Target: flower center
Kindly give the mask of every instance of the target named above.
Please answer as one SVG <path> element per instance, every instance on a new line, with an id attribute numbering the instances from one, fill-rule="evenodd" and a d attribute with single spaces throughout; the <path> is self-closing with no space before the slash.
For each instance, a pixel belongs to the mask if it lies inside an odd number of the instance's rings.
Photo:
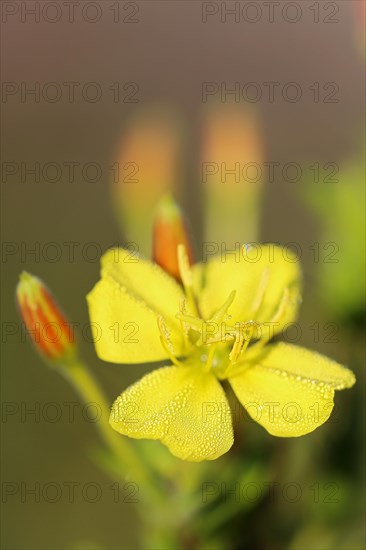
<path id="1" fill-rule="evenodd" d="M 191 350 L 191 355 L 202 363 L 206 372 L 212 370 L 219 375 L 231 365 L 236 363 L 240 355 L 244 352 L 253 336 L 255 326 L 254 322 L 230 324 L 231 317 L 227 312 L 233 301 L 237 292 L 232 291 L 226 301 L 208 321 L 196 316 L 186 313 L 184 306 L 176 316 L 180 321 L 188 346 Z M 228 355 L 228 345 L 232 344 L 230 353 Z"/>
<path id="2" fill-rule="evenodd" d="M 184 245 L 178 245 L 178 262 L 180 274 L 186 297 L 180 305 L 179 313 L 175 316 L 180 321 L 187 348 L 187 356 L 184 362 L 192 362 L 200 364 L 206 372 L 213 370 L 218 375 L 230 365 L 236 362 L 238 358 L 248 345 L 253 333 L 253 323 L 237 323 L 235 327 L 227 323 L 232 318 L 227 312 L 235 298 L 236 292 L 232 291 L 226 301 L 209 320 L 203 320 L 200 315 L 193 290 L 193 277 Z M 158 323 L 162 345 L 173 363 L 177 365 L 182 365 L 182 361 L 177 358 L 170 338 L 170 334 L 163 317 L 159 316 Z M 233 342 L 231 351 L 228 356 L 228 342 Z"/>
<path id="3" fill-rule="evenodd" d="M 232 291 L 225 302 L 213 315 L 210 319 L 204 320 L 200 315 L 193 289 L 193 277 L 184 245 L 178 245 L 178 261 L 180 276 L 185 292 L 185 298 L 180 305 L 176 318 L 180 321 L 186 344 L 187 353 L 184 359 L 178 359 L 171 341 L 169 331 L 162 316 L 158 317 L 158 322 L 162 344 L 173 363 L 180 366 L 187 363 L 200 364 L 206 372 L 212 371 L 218 378 L 224 378 L 229 368 L 242 360 L 243 354 L 251 342 L 255 340 L 254 346 L 259 349 L 263 347 L 269 340 L 270 331 L 264 336 L 258 336 L 258 330 L 262 324 L 252 321 L 231 323 L 231 316 L 228 311 L 236 296 L 236 290 Z M 269 269 L 265 268 L 262 275 L 252 307 L 253 316 L 257 313 L 262 304 L 269 278 Z M 281 301 L 270 322 L 265 324 L 275 323 L 278 325 L 284 314 L 289 302 L 289 289 L 285 288 Z"/>

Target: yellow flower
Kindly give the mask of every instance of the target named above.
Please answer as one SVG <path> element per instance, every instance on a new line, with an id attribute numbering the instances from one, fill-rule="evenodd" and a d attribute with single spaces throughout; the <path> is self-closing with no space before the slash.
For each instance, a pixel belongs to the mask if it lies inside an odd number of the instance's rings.
<path id="1" fill-rule="evenodd" d="M 95 347 L 100 358 L 108 362 L 135 364 L 169 359 L 172 364 L 153 371 L 131 386 L 118 397 L 112 408 L 110 423 L 115 430 L 130 437 L 160 440 L 179 458 L 192 461 L 213 460 L 228 451 L 234 442 L 231 413 L 221 382 L 228 380 L 238 398 L 249 414 L 271 434 L 283 437 L 295 437 L 309 433 L 325 422 L 332 413 L 334 390 L 353 386 L 355 379 L 353 373 L 330 359 L 297 346 L 282 343 L 268 344 L 273 335 L 280 333 L 285 325 L 295 320 L 300 298 L 300 272 L 298 264 L 290 252 L 275 246 L 262 246 L 253 253 L 244 246 L 239 259 L 230 254 L 190 267 L 184 245 L 178 245 L 178 262 L 182 285 L 152 262 L 142 259 L 131 261 L 130 252 L 122 249 L 114 249 L 107 252 L 102 259 L 101 279 L 88 296 L 90 314 L 95 330 Z"/>

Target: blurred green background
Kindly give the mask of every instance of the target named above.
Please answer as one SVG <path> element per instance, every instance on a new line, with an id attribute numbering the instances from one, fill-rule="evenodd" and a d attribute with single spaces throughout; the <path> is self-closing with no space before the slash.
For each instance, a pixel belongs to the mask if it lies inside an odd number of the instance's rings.
<path id="1" fill-rule="evenodd" d="M 45 367 L 21 333 L 14 298 L 18 274 L 24 269 L 41 277 L 50 286 L 70 318 L 80 324 L 82 352 L 111 399 L 150 369 L 144 366 L 123 367 L 100 363 L 88 338 L 88 319 L 85 296 L 99 276 L 99 253 L 116 243 L 136 240 L 143 247 L 150 221 L 136 209 L 151 211 L 146 185 L 159 187 L 159 180 L 135 184 L 130 203 L 112 180 L 110 166 L 120 154 L 127 162 L 125 145 L 135 123 L 162 111 L 172 124 L 176 150 L 163 146 L 154 174 L 175 185 L 175 192 L 190 218 L 198 255 L 204 240 L 204 214 L 207 189 L 201 181 L 201 162 L 213 159 L 202 156 L 205 120 L 215 120 L 215 107 L 207 114 L 201 95 L 202 82 L 232 83 L 297 82 L 304 94 L 297 103 L 286 102 L 279 93 L 273 104 L 264 98 L 255 104 L 262 161 L 300 164 L 304 172 L 299 182 L 291 183 L 279 175 L 273 183 L 264 178 L 261 193 L 250 207 L 254 187 L 243 191 L 243 216 L 238 222 L 237 241 L 248 241 L 245 220 L 253 217 L 258 239 L 264 242 L 297 243 L 301 249 L 305 280 L 304 301 L 299 321 L 303 331 L 297 343 L 326 354 L 353 369 L 358 380 L 354 389 L 337 394 L 334 414 L 326 425 L 306 437 L 292 440 L 273 439 L 253 422 L 239 423 L 233 455 L 242 462 L 243 480 L 259 484 L 280 483 L 273 499 L 265 492 L 251 503 L 229 501 L 238 508 L 235 521 L 218 523 L 219 531 L 228 530 L 232 548 L 269 549 L 360 549 L 364 547 L 365 509 L 363 361 L 364 301 L 364 172 L 363 141 L 364 93 L 361 1 L 331 2 L 338 8 L 335 23 L 324 23 L 324 2 L 319 3 L 321 22 L 315 23 L 308 2 L 302 2 L 302 18 L 291 24 L 279 16 L 270 24 L 265 9 L 258 23 L 220 21 L 220 13 L 203 22 L 201 2 L 148 1 L 129 4 L 138 8 L 135 24 L 122 20 L 132 9 L 121 2 L 120 23 L 113 22 L 112 2 L 99 2 L 103 17 L 95 23 L 86 22 L 77 10 L 74 23 L 66 22 L 65 15 L 56 23 L 21 19 L 20 12 L 2 21 L 2 55 L 3 81 L 20 84 L 56 82 L 65 90 L 64 82 L 97 82 L 104 93 L 99 101 L 90 104 L 78 93 L 73 103 L 65 95 L 57 102 L 35 101 L 29 95 L 23 103 L 20 92 L 7 96 L 2 105 L 3 161 L 16 164 L 94 162 L 102 167 L 102 178 L 88 183 L 77 168 L 75 180 L 70 183 L 66 170 L 55 183 L 3 173 L 2 192 L 3 283 L 2 288 L 2 547 L 8 549 L 96 549 L 137 548 L 139 528 L 133 503 L 114 502 L 113 481 L 88 456 L 100 444 L 92 423 L 85 421 L 77 405 L 74 421 L 69 421 L 67 402 L 80 403 L 78 396 L 58 374 Z M 62 487 L 77 482 L 75 501 L 70 504 L 66 488 L 57 503 L 41 497 L 38 504 L 31 495 L 22 502 L 20 488 L 55 483 Z M 314 102 L 310 86 L 334 81 L 339 86 L 338 103 Z M 62 410 L 60 421 L 50 422 L 45 412 L 38 421 L 29 413 L 24 419 L 14 408 L 46 407 L 55 402 Z M 113 102 L 113 83 L 133 82 L 139 86 L 136 103 Z M 326 182 L 322 169 L 317 183 L 309 166 L 333 163 L 340 169 L 335 182 Z M 102 499 L 93 504 L 80 496 L 80 488 L 91 482 L 102 488 Z M 225 234 L 224 220 L 231 211 L 217 212 L 216 232 Z M 336 244 L 336 263 L 327 262 L 329 242 Z M 299 485 L 302 495 L 292 503 L 291 482 Z M 143 141 L 145 154 L 156 146 L 152 137 Z M 19 488 L 17 494 L 7 496 L 5 482 Z M 166 174 L 169 155 L 177 155 L 178 160 Z M 206 482 L 220 483 L 220 470 Z M 248 104 L 231 102 L 239 113 Z M 75 243 L 75 258 L 70 258 L 70 243 Z M 243 158 L 252 159 L 243 145 Z M 287 486 L 290 497 L 282 496 Z M 62 252 L 54 260 L 55 249 Z"/>

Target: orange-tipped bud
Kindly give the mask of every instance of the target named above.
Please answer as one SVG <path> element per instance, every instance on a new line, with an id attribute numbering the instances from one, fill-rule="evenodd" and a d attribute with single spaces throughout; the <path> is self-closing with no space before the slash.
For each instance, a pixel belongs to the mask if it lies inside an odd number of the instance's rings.
<path id="1" fill-rule="evenodd" d="M 20 276 L 20 280 L 17 287 L 16 293 L 19 309 L 26 328 L 31 337 L 36 348 L 45 360 L 58 363 L 68 363 L 76 358 L 76 346 L 73 332 L 73 328 L 63 314 L 47 288 L 40 279 L 24 271 Z"/>
<path id="2" fill-rule="evenodd" d="M 178 257 L 178 244 L 184 244 L 187 253 L 189 264 L 192 265 L 194 261 L 191 243 L 187 227 L 182 210 L 170 195 L 165 195 L 160 201 L 157 207 L 155 216 L 153 238 L 153 259 L 159 265 L 168 273 L 180 281 L 180 275 Z"/>

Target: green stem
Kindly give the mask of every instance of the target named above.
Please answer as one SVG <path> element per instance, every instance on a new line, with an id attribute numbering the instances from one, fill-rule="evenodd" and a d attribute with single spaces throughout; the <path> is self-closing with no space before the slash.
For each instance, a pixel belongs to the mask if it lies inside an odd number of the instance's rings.
<path id="1" fill-rule="evenodd" d="M 101 412 L 100 418 L 96 424 L 100 434 L 106 444 L 128 472 L 134 476 L 150 491 L 154 489 L 154 482 L 147 465 L 141 458 L 129 442 L 122 436 L 113 431 L 109 423 L 109 410 L 110 408 L 102 391 L 85 364 L 80 361 L 70 364 L 61 369 L 62 374 L 68 379 L 83 399 L 85 403 L 97 403 Z"/>

